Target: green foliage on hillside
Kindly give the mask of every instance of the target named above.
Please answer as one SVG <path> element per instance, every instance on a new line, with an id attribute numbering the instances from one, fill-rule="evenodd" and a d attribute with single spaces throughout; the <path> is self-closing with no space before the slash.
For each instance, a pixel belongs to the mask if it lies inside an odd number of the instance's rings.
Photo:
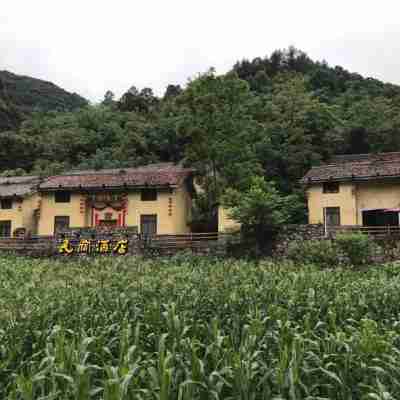
<path id="1" fill-rule="evenodd" d="M 5 399 L 144 399 L 182 400 L 207 399 L 396 399 L 400 397 L 400 323 L 400 271 L 398 266 L 387 265 L 356 272 L 349 269 L 324 270 L 302 265 L 295 266 L 182 256 L 170 259 L 140 260 L 133 258 L 108 258 L 65 260 L 40 260 L 0 257 L 0 398 Z"/>
<path id="2" fill-rule="evenodd" d="M 0 132 L 9 129 L 15 129 L 20 125 L 21 121 L 30 116 L 33 112 L 60 111 L 70 111 L 85 106 L 88 102 L 78 95 L 69 93 L 52 83 L 30 77 L 17 75 L 7 71 L 0 71 Z"/>
<path id="3" fill-rule="evenodd" d="M 298 182 L 310 166 L 327 160 L 334 154 L 349 154 L 388 151 L 400 151 L 400 87 L 348 72 L 340 67 L 331 67 L 324 62 L 314 62 L 304 53 L 293 48 L 283 51 L 277 51 L 268 57 L 238 62 L 229 73 L 220 76 L 211 70 L 192 79 L 184 89 L 177 85 L 169 85 L 164 96 L 159 99 L 149 87 L 139 90 L 133 85 L 118 101 L 110 90 L 101 105 L 84 107 L 70 112 L 50 111 L 76 106 L 80 103 L 58 100 L 51 104 L 46 97 L 36 104 L 41 111 L 22 121 L 18 129 L 0 133 L 0 171 L 22 168 L 27 172 L 43 174 L 55 173 L 75 167 L 92 168 L 131 166 L 158 161 L 181 162 L 198 170 L 199 180 L 206 191 L 200 197 L 202 211 L 196 218 L 208 218 L 212 209 L 227 189 L 247 191 L 252 177 L 257 176 L 274 183 L 277 190 L 283 195 L 296 195 L 301 199 L 304 193 Z M 32 107 L 36 105 L 31 96 L 22 96 L 26 105 L 13 101 L 14 106 L 0 106 L 19 117 L 19 107 Z M 304 219 L 304 211 L 296 215 L 296 221 Z"/>

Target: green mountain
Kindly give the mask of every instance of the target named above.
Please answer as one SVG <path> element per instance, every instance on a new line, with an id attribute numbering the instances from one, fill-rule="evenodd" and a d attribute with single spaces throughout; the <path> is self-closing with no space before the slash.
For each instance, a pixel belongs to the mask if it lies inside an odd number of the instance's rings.
<path id="1" fill-rule="evenodd" d="M 75 93 L 70 93 L 50 82 L 45 81 L 26 76 L 17 75 L 7 71 L 0 71 L 0 131 L 8 130 L 17 128 L 22 121 L 31 115 L 34 111 L 71 111 L 81 107 L 87 105 L 87 100 Z"/>
<path id="2" fill-rule="evenodd" d="M 197 202 L 198 215 L 206 215 L 228 190 L 246 191 L 255 178 L 264 178 L 281 193 L 303 196 L 303 189 L 299 181 L 311 166 L 329 160 L 333 155 L 372 153 L 400 151 L 400 86 L 384 82 L 311 59 L 303 52 L 294 48 L 278 50 L 267 57 L 238 61 L 227 74 L 219 75 L 212 69 L 190 81 L 185 88 L 170 84 L 163 98 L 155 96 L 151 88 L 136 89 L 133 85 L 119 100 L 108 90 L 102 104 L 80 107 L 87 103 L 81 97 L 68 93 L 52 84 L 3 72 L 0 76 L 0 128 L 9 130 L 0 134 L 0 174 L 27 173 L 37 175 L 52 175 L 74 168 L 83 169 L 120 168 L 159 162 L 180 162 L 197 170 L 204 192 Z M 303 221 L 304 213 L 299 211 L 294 222 Z M 31 113 L 35 110 L 62 110 L 58 112 Z"/>

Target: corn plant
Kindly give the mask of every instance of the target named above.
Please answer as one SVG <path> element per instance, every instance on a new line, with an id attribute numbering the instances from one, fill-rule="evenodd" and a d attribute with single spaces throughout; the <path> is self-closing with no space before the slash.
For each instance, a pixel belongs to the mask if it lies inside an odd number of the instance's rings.
<path id="1" fill-rule="evenodd" d="M 277 264 L 270 261 L 257 262 L 185 255 L 154 259 L 129 258 L 65 259 L 40 260 L 8 256 L 0 257 L 0 398 L 17 400 L 34 399 L 155 400 L 224 399 L 237 400 L 280 399 L 400 399 L 400 268 L 395 264 L 361 269 L 323 269 L 307 265 Z"/>

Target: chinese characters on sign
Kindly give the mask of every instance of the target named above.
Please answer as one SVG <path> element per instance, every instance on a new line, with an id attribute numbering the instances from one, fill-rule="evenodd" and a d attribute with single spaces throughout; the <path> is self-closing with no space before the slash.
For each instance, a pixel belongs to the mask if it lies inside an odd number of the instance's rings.
<path id="1" fill-rule="evenodd" d="M 77 245 L 73 245 L 71 239 L 63 239 L 61 244 L 58 249 L 59 254 L 69 255 L 74 254 L 91 254 L 95 253 L 104 254 L 112 254 L 123 255 L 127 254 L 128 250 L 129 241 L 127 239 L 123 239 L 115 241 L 107 240 L 104 239 L 100 240 L 80 239 Z"/>

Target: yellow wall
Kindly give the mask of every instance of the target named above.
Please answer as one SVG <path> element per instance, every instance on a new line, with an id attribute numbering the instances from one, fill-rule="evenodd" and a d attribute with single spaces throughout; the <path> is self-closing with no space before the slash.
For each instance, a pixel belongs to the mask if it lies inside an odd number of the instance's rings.
<path id="1" fill-rule="evenodd" d="M 39 194 L 35 193 L 31 195 L 24 198 L 22 205 L 22 225 L 26 230 L 32 234 L 37 234 L 37 222 L 34 216 L 34 210 L 38 207 Z"/>
<path id="2" fill-rule="evenodd" d="M 13 199 L 12 202 L 12 208 L 10 209 L 0 209 L 0 221 L 11 221 L 11 235 L 13 235 L 14 230 L 18 228 L 23 227 L 23 211 L 22 213 L 23 207 L 22 208 L 23 203 L 22 200 Z"/>
<path id="3" fill-rule="evenodd" d="M 41 199 L 40 216 L 38 226 L 38 235 L 53 235 L 54 231 L 54 224 L 55 216 L 70 216 L 70 227 L 86 227 L 86 214 L 81 214 L 80 207 L 80 199 L 86 199 L 84 195 L 77 193 L 71 193 L 70 203 L 56 203 L 53 191 L 48 193 L 41 193 Z"/>
<path id="4" fill-rule="evenodd" d="M 191 232 L 189 223 L 190 223 L 192 217 L 191 213 L 192 209 L 192 200 L 191 196 L 184 186 L 179 187 L 174 192 L 175 197 L 172 202 L 172 217 L 174 221 L 173 224 L 176 228 L 176 233 L 187 233 Z"/>
<path id="5" fill-rule="evenodd" d="M 177 234 L 190 232 L 190 228 L 188 224 L 190 219 L 191 202 L 191 198 L 185 187 L 182 186 L 173 190 L 158 190 L 156 201 L 141 201 L 140 191 L 134 191 L 128 193 L 127 211 L 125 219 L 126 226 L 137 226 L 140 233 L 140 215 L 157 215 L 157 234 Z M 54 193 L 43 193 L 41 197 L 41 216 L 39 221 L 38 232 L 41 235 L 52 235 L 54 232 L 54 222 L 55 216 L 70 216 L 70 227 L 86 227 L 92 225 L 92 211 L 89 207 L 82 215 L 80 208 L 81 202 L 86 199 L 86 194 L 71 193 L 71 199 L 70 203 L 56 203 L 54 199 Z M 101 220 L 106 212 L 113 212 L 113 219 L 118 219 L 118 213 L 108 208 L 107 209 L 97 212 Z"/>
<path id="6" fill-rule="evenodd" d="M 128 212 L 126 216 L 126 226 L 137 226 L 140 234 L 140 216 L 157 214 L 157 234 L 177 234 L 190 232 L 190 228 L 188 224 L 190 216 L 191 203 L 190 196 L 183 186 L 172 191 L 172 193 L 168 190 L 158 190 L 157 201 L 141 201 L 140 191 L 134 192 L 128 194 Z M 169 210 L 171 210 L 171 215 L 169 215 Z"/>
<path id="7" fill-rule="evenodd" d="M 357 224 L 362 224 L 362 210 L 365 209 L 400 208 L 400 184 L 391 182 L 366 182 L 357 184 L 357 203 L 358 207 L 357 220 Z"/>
<path id="8" fill-rule="evenodd" d="M 36 220 L 34 216 L 34 211 L 37 207 L 39 196 L 37 193 L 25 196 L 23 199 L 13 199 L 12 209 L 6 210 L 0 209 L 0 220 L 4 221 L 11 220 L 11 233 L 12 235 L 17 228 L 25 228 L 27 233 L 36 234 L 37 232 Z"/>
<path id="9" fill-rule="evenodd" d="M 221 232 L 234 232 L 240 230 L 241 224 L 238 222 L 232 219 L 229 215 L 229 210 L 220 206 L 219 205 L 218 210 L 218 231 Z"/>
<path id="10" fill-rule="evenodd" d="M 340 211 L 341 225 L 362 225 L 362 210 L 367 209 L 396 208 L 400 207 L 400 184 L 391 182 L 362 182 L 358 183 L 344 183 L 340 184 L 339 193 L 331 193 L 324 194 L 322 191 L 322 184 L 309 187 L 307 191 L 308 200 L 309 224 L 324 223 L 323 212 L 324 207 L 340 207 Z"/>
<path id="11" fill-rule="evenodd" d="M 323 185 L 315 185 L 307 189 L 309 219 L 309 223 L 312 224 L 324 223 L 324 207 L 340 207 L 340 217 L 341 225 L 357 225 L 356 216 L 356 188 L 354 184 L 345 183 L 340 184 L 339 193 L 323 193 Z"/>

